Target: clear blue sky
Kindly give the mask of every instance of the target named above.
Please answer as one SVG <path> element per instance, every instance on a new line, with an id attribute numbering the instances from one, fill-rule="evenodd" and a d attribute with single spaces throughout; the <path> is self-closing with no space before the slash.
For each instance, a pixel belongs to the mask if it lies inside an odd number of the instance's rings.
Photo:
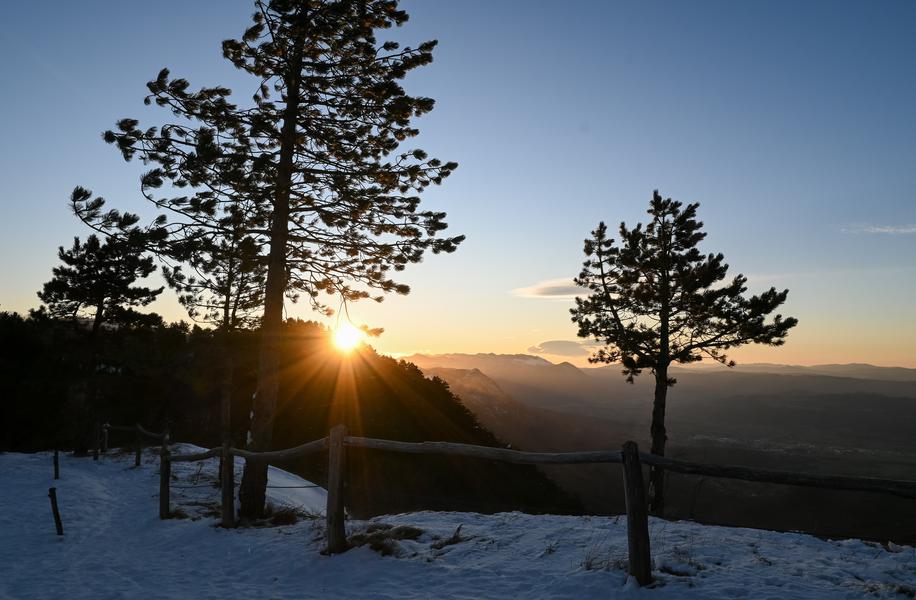
<path id="1" fill-rule="evenodd" d="M 802 320 L 784 349 L 743 352 L 745 359 L 803 363 L 858 361 L 916 366 L 916 150 L 916 2 L 516 2 L 403 2 L 412 20 L 394 36 L 407 43 L 439 39 L 435 62 L 407 80 L 408 91 L 437 98 L 437 108 L 420 122 L 420 145 L 436 156 L 461 163 L 454 176 L 428 195 L 429 204 L 449 211 L 451 227 L 469 238 L 456 254 L 432 257 L 406 272 L 414 293 L 353 311 L 357 318 L 388 329 L 377 345 L 385 351 L 522 351 L 546 341 L 576 339 L 567 315 L 569 300 L 527 297 L 517 290 L 577 273 L 582 240 L 598 221 L 640 220 L 653 188 L 683 201 L 698 201 L 708 231 L 707 250 L 724 252 L 734 269 L 751 276 L 753 285 L 791 288 L 786 311 Z M 163 65 L 197 85 L 222 83 L 249 97 L 255 85 L 220 59 L 219 41 L 242 32 L 252 7 L 244 0 L 202 2 L 25 2 L 6 5 L 0 37 L 2 92 L 0 261 L 0 310 L 24 310 L 37 304 L 35 293 L 49 277 L 57 246 L 88 232 L 67 212 L 66 201 L 74 185 L 86 185 L 118 207 L 140 211 L 136 180 L 143 166 L 127 163 L 99 137 L 118 117 L 133 116 L 152 126 L 161 116 L 142 104 L 146 83 Z M 154 307 L 172 319 L 183 315 L 171 296 Z M 289 307 L 290 314 L 309 316 L 305 307 Z"/>

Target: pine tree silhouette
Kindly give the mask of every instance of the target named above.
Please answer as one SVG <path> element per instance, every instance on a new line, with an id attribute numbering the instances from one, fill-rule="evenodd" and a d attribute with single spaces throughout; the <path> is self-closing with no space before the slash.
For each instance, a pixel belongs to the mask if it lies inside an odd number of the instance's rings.
<path id="1" fill-rule="evenodd" d="M 631 229 L 621 222 L 619 230 L 620 246 L 607 236 L 607 227 L 602 221 L 585 242 L 584 249 L 587 259 L 574 283 L 591 291 L 587 296 L 577 297 L 572 319 L 579 327 L 578 336 L 593 338 L 603 345 L 589 360 L 598 363 L 621 363 L 630 384 L 646 368 L 655 375 L 655 389 L 651 423 L 651 453 L 663 456 L 667 437 L 665 423 L 667 390 L 677 382 L 667 374 L 672 363 L 686 364 L 702 360 L 704 355 L 728 366 L 735 366 L 726 356 L 726 350 L 751 343 L 781 346 L 789 330 L 797 324 L 797 319 L 776 314 L 769 322 L 766 317 L 786 301 L 788 289 L 778 293 L 774 287 L 759 295 L 745 296 L 747 279 L 740 274 L 725 283 L 728 267 L 722 254 L 703 255 L 697 247 L 706 236 L 702 222 L 696 220 L 697 203 L 687 205 L 662 197 L 655 190 L 648 212 L 652 220 L 644 227 L 641 222 Z M 651 511 L 660 515 L 664 508 L 663 471 L 653 466 L 650 475 L 649 500 Z"/>
<path id="2" fill-rule="evenodd" d="M 92 315 L 93 321 L 91 331 L 94 336 L 104 321 L 116 316 L 137 318 L 128 307 L 149 305 L 163 290 L 133 285 L 136 280 L 150 275 L 156 268 L 151 257 L 143 257 L 143 242 L 136 236 L 125 238 L 109 238 L 103 244 L 96 235 L 90 235 L 84 244 L 77 237 L 69 251 L 60 246 L 57 254 L 63 265 L 53 268 L 53 278 L 44 284 L 38 295 L 52 316 L 74 318 L 87 313 Z"/>
<path id="3" fill-rule="evenodd" d="M 123 119 L 103 137 L 130 159 L 137 157 L 156 166 L 141 179 L 143 193 L 164 214 L 148 229 L 160 252 L 180 260 L 182 253 L 208 235 L 224 235 L 226 214 L 231 212 L 266 255 L 266 278 L 263 297 L 261 369 L 251 428 L 253 450 L 270 447 L 278 394 L 278 338 L 285 298 L 306 297 L 317 310 L 331 313 L 321 294 L 331 294 L 347 302 L 367 298 L 380 301 L 385 293 L 408 294 L 409 287 L 392 279 L 392 273 L 421 260 L 425 252 L 453 252 L 464 236 L 438 237 L 446 227 L 444 212 L 419 210 L 421 191 L 449 176 L 458 164 L 431 158 L 421 149 L 400 147 L 419 132 L 410 122 L 433 108 L 433 99 L 407 95 L 400 82 L 409 71 L 431 62 L 435 41 L 404 48 L 393 42 L 378 43 L 374 32 L 403 24 L 408 17 L 395 0 L 334 1 L 330 0 L 257 0 L 252 24 L 239 40 L 224 41 L 222 54 L 238 68 L 253 76 L 253 104 L 237 105 L 226 87 L 191 89 L 187 80 L 171 77 L 166 68 L 150 84 L 146 101 L 173 111 L 177 120 L 157 128 L 141 128 L 136 119 Z M 126 217 L 117 211 L 103 211 L 104 202 L 78 187 L 73 196 L 74 211 L 88 223 L 102 231 L 118 227 Z M 263 512 L 267 465 L 248 464 L 242 484 L 242 513 L 254 517 Z M 155 195 L 165 184 L 168 189 L 189 190 L 183 195 L 163 198 Z"/>

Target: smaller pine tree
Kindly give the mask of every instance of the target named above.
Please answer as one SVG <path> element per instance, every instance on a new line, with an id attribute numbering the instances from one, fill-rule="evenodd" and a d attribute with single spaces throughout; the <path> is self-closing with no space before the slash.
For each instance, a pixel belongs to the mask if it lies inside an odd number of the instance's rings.
<path id="1" fill-rule="evenodd" d="M 619 245 L 608 234 L 608 227 L 602 221 L 583 245 L 587 259 L 574 283 L 588 290 L 588 295 L 576 298 L 576 307 L 571 309 L 572 319 L 579 327 L 578 336 L 593 339 L 602 346 L 589 360 L 598 363 L 619 363 L 630 384 L 644 370 L 649 369 L 656 379 L 651 424 L 651 453 L 664 456 L 667 437 L 665 417 L 668 388 L 677 382 L 668 374 L 671 364 L 688 364 L 708 358 L 729 366 L 736 364 L 728 358 L 727 351 L 749 344 L 781 345 L 798 320 L 773 313 L 786 301 L 788 290 L 778 291 L 773 287 L 757 295 L 747 296 L 747 278 L 740 274 L 729 280 L 723 254 L 703 254 L 698 246 L 706 237 L 702 222 L 697 219 L 697 203 L 684 205 L 655 191 L 648 210 L 650 222 L 629 228 L 622 222 L 619 228 Z M 664 507 L 663 470 L 654 466 L 650 472 L 649 501 L 652 512 L 660 515 Z"/>
<path id="2" fill-rule="evenodd" d="M 102 323 L 137 306 L 147 306 L 164 290 L 132 285 L 139 279 L 150 275 L 156 268 L 151 257 L 144 257 L 142 253 L 143 243 L 136 235 L 123 238 L 110 237 L 103 244 L 96 235 L 90 235 L 83 244 L 77 236 L 70 250 L 59 246 L 58 255 L 63 265 L 53 268 L 53 278 L 44 284 L 38 295 L 46 307 L 49 314 L 55 317 L 75 319 L 82 316 L 89 316 L 93 319 L 92 334 L 97 332 Z"/>
<path id="3" fill-rule="evenodd" d="M 179 301 L 187 310 L 189 317 L 194 321 L 213 325 L 219 330 L 225 332 L 256 327 L 259 322 L 259 313 L 262 309 L 265 266 L 255 240 L 248 236 L 231 235 L 221 239 L 209 240 L 183 255 L 177 255 L 185 263 L 173 267 L 163 266 L 163 273 L 167 282 L 179 295 Z"/>

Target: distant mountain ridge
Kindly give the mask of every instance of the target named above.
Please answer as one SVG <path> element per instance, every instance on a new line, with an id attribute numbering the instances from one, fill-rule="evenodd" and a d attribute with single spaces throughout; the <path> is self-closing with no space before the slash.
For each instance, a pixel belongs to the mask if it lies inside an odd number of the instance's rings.
<path id="1" fill-rule="evenodd" d="M 677 382 L 669 393 L 667 415 L 670 456 L 700 462 L 741 465 L 767 469 L 916 480 L 916 370 L 859 364 L 806 366 L 751 364 L 730 369 L 720 366 L 672 369 Z M 654 380 L 648 371 L 628 385 L 619 365 L 580 369 L 568 363 L 556 364 L 536 355 L 446 354 L 408 356 L 428 377 L 440 377 L 481 423 L 518 448 L 540 451 L 615 450 L 628 439 L 647 449 Z M 881 540 L 905 530 L 914 537 L 910 505 L 897 498 L 753 484 L 671 475 L 671 517 L 705 519 L 744 526 L 801 529 L 821 535 L 870 536 Z M 588 510 L 598 513 L 623 510 L 619 467 L 612 465 L 563 466 L 542 468 L 562 488 L 577 495 Z M 828 529 L 824 524 L 831 521 L 845 525 Z"/>
<path id="2" fill-rule="evenodd" d="M 744 365 L 739 365 L 734 368 L 744 372 L 761 372 L 790 374 L 794 373 L 803 374 L 814 374 L 861 379 L 871 379 L 887 381 L 899 381 L 916 382 L 916 369 L 901 367 L 885 367 L 862 363 L 834 364 L 826 364 L 806 366 L 800 365 L 788 365 L 765 363 L 751 363 Z"/>
<path id="3" fill-rule="evenodd" d="M 422 370 L 427 377 L 437 377 L 446 383 L 450 389 L 484 426 L 506 441 L 525 450 L 542 451 L 570 450 L 570 439 L 579 440 L 576 450 L 598 450 L 611 448 L 607 433 L 615 429 L 614 423 L 610 421 L 535 407 L 519 401 L 508 394 L 492 379 L 478 369 L 455 369 L 440 367 L 429 367 Z M 632 429 L 625 428 L 619 431 L 615 431 L 615 435 L 632 435 Z"/>
<path id="4" fill-rule="evenodd" d="M 820 375 L 858 379 L 869 379 L 883 381 L 916 382 L 916 369 L 903 367 L 885 367 L 862 363 L 807 365 L 790 365 L 774 363 L 740 363 L 730 368 L 714 363 L 701 363 L 687 367 L 674 365 L 671 370 L 683 372 L 723 372 L 746 373 L 766 373 L 786 375 Z M 585 367 L 584 371 L 612 370 L 616 371 L 620 370 L 620 366 L 615 364 L 598 367 Z"/>
<path id="5" fill-rule="evenodd" d="M 469 354 L 464 353 L 428 354 L 417 353 L 412 355 L 400 357 L 404 360 L 418 365 L 423 364 L 433 366 L 443 366 L 447 364 L 452 368 L 461 368 L 472 369 L 476 367 L 466 365 L 483 363 L 492 364 L 540 366 L 555 366 L 557 365 L 541 357 L 527 354 L 506 354 L 484 353 Z"/>
<path id="6" fill-rule="evenodd" d="M 556 364 L 540 357 L 521 354 L 510 355 L 488 354 L 456 354 L 424 355 L 420 354 L 404 357 L 406 361 L 411 362 L 423 370 L 434 368 L 445 368 L 469 370 L 477 369 L 497 383 L 502 390 L 517 400 L 531 407 L 571 412 L 575 412 L 574 407 L 581 403 L 581 390 L 594 384 L 594 380 L 582 370 L 567 362 Z"/>
<path id="7" fill-rule="evenodd" d="M 730 369 L 716 363 L 704 362 L 687 367 L 675 365 L 673 369 L 686 372 L 728 372 L 741 373 L 812 374 L 859 379 L 871 379 L 885 381 L 895 381 L 916 382 L 916 368 L 879 366 L 866 363 L 829 363 L 813 365 L 795 365 L 775 363 L 740 363 Z M 466 353 L 454 353 L 432 354 L 417 353 L 400 358 L 418 365 L 437 366 L 452 368 L 474 369 L 483 366 L 517 367 L 526 366 L 561 367 L 578 370 L 584 373 L 607 370 L 620 371 L 622 367 L 617 364 L 588 367 L 577 367 L 566 361 L 555 363 L 540 356 L 528 354 Z"/>
<path id="8" fill-rule="evenodd" d="M 652 375 L 646 370 L 631 385 L 626 382 L 619 365 L 589 368 L 579 368 L 567 362 L 556 364 L 540 357 L 527 355 L 471 354 L 453 353 L 440 355 L 417 354 L 404 358 L 424 370 L 434 368 L 477 369 L 490 378 L 508 395 L 528 406 L 551 410 L 613 419 L 618 421 L 644 423 L 647 418 L 647 402 L 651 399 Z M 678 380 L 672 391 L 669 406 L 673 411 L 695 402 L 720 404 L 723 399 L 736 396 L 753 396 L 769 402 L 787 397 L 862 394 L 892 398 L 916 398 L 916 369 L 877 367 L 870 365 L 826 365 L 810 367 L 783 365 L 755 364 L 730 368 L 720 366 L 672 368 L 671 374 Z"/>

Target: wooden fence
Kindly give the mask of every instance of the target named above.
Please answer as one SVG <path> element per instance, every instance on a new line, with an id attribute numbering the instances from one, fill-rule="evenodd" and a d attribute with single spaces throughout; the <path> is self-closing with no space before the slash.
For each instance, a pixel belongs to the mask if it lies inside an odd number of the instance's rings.
<path id="1" fill-rule="evenodd" d="M 348 436 L 344 425 L 338 425 L 331 429 L 329 436 L 289 449 L 264 452 L 254 452 L 232 447 L 228 444 L 195 454 L 171 454 L 168 448 L 170 433 L 156 434 L 145 431 L 139 424 L 134 427 L 103 426 L 103 430 L 136 431 L 138 447 L 142 436 L 157 438 L 161 441 L 159 515 L 161 519 L 170 518 L 169 485 L 172 462 L 198 461 L 216 457 L 221 457 L 221 477 L 222 527 L 235 526 L 234 489 L 234 457 L 270 463 L 298 458 L 325 450 L 329 450 L 329 463 L 326 512 L 328 554 L 342 553 L 348 549 L 345 528 L 345 505 L 344 490 L 346 447 L 355 447 L 400 453 L 450 455 L 523 464 L 572 464 L 617 463 L 622 465 L 628 533 L 628 571 L 642 586 L 652 582 L 648 513 L 642 469 L 643 464 L 673 472 L 751 481 L 832 489 L 880 492 L 916 499 L 916 481 L 907 481 L 815 475 L 741 467 L 692 463 L 639 452 L 637 444 L 631 441 L 626 442 L 620 451 L 569 452 L 557 453 L 529 452 L 448 442 L 426 442 L 416 443 Z"/>
<path id="2" fill-rule="evenodd" d="M 168 428 L 161 434 L 151 432 L 145 429 L 138 423 L 133 426 L 117 426 L 106 423 L 95 425 L 95 444 L 93 454 L 94 460 L 97 460 L 99 453 L 107 452 L 109 437 L 109 431 L 117 431 L 131 433 L 135 433 L 135 467 L 139 467 L 141 463 L 141 457 L 144 439 L 151 439 L 160 443 L 160 445 L 168 445 L 165 442 L 169 435 Z"/>

